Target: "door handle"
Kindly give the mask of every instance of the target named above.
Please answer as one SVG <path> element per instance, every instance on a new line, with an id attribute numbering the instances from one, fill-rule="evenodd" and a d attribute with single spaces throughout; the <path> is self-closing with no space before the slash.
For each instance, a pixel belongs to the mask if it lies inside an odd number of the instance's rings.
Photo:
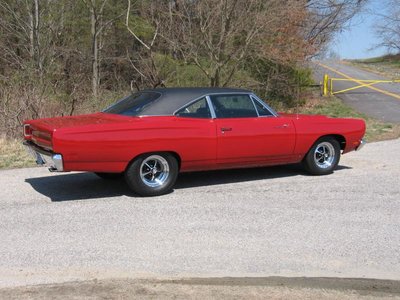
<path id="1" fill-rule="evenodd" d="M 273 128 L 280 129 L 284 129 L 289 127 L 289 124 L 284 124 L 282 125 L 276 126 Z"/>
<path id="2" fill-rule="evenodd" d="M 221 132 L 232 131 L 232 128 L 224 127 L 222 127 L 221 130 Z"/>

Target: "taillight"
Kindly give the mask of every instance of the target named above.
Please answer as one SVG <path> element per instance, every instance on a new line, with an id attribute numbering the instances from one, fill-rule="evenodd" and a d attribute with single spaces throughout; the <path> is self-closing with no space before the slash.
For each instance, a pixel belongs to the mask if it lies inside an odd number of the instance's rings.
<path id="1" fill-rule="evenodd" d="M 24 124 L 23 128 L 23 132 L 25 137 L 31 137 L 32 135 L 32 127 L 31 129 L 30 124 Z"/>
<path id="2" fill-rule="evenodd" d="M 52 150 L 52 134 L 48 132 L 45 132 L 41 131 L 34 129 L 36 130 L 31 130 L 31 137 L 28 139 L 31 139 L 35 144 L 46 149 Z"/>
<path id="3" fill-rule="evenodd" d="M 36 130 L 31 130 L 31 135 L 40 139 L 47 140 L 47 141 L 51 141 L 52 136 L 51 133 L 44 132 Z"/>

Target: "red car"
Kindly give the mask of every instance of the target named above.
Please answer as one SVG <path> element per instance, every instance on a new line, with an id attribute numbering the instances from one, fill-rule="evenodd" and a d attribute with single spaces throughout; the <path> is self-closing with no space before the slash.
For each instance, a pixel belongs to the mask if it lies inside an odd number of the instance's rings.
<path id="1" fill-rule="evenodd" d="M 173 188 L 179 172 L 186 172 L 208 170 L 289 164 L 302 162 L 307 171 L 316 175 L 330 174 L 337 167 L 341 153 L 360 149 L 364 142 L 365 122 L 360 119 L 331 118 L 324 116 L 278 114 L 250 91 L 241 89 L 215 88 L 168 88 L 140 91 L 123 99 L 101 112 L 87 115 L 30 120 L 24 123 L 24 142 L 40 165 L 48 165 L 51 172 L 84 171 L 93 172 L 103 178 L 115 178 L 123 175 L 131 189 L 141 196 L 151 196 L 164 194 Z"/>

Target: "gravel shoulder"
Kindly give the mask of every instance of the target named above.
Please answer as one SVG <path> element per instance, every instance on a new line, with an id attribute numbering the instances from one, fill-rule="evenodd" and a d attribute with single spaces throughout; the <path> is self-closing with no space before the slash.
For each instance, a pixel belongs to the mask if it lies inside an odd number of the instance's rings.
<path id="1" fill-rule="evenodd" d="M 357 299 L 400 299 L 400 282 L 392 281 L 353 279 L 321 278 L 293 278 L 270 277 L 266 278 L 197 278 L 177 280 L 134 280 L 130 279 L 120 280 L 96 280 L 80 282 L 75 282 L 4 289 L 0 289 L 0 299 L 77 299 L 152 299 L 156 298 L 169 299 L 291 299 L 344 299 L 348 300 Z"/>

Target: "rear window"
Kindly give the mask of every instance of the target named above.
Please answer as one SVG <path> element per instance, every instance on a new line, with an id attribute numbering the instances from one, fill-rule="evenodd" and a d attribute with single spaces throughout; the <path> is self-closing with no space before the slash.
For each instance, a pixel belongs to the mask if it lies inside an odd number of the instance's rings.
<path id="1" fill-rule="evenodd" d="M 116 114 L 128 116 L 136 116 L 140 115 L 144 110 L 150 106 L 160 98 L 161 94 L 157 92 L 139 92 L 122 99 L 104 110 L 103 112 L 112 114 Z"/>

